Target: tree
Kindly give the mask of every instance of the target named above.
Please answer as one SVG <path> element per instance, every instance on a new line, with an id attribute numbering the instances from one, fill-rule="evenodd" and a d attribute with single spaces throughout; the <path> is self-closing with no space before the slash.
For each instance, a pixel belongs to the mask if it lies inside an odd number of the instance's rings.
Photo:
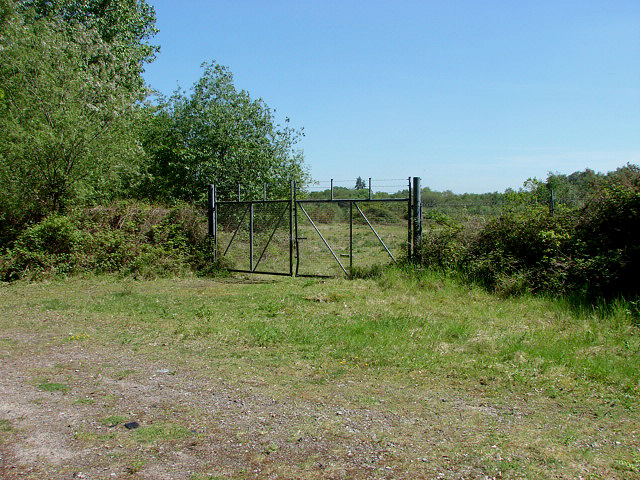
<path id="1" fill-rule="evenodd" d="M 195 83 L 190 96 L 178 91 L 158 109 L 148 127 L 144 146 L 151 152 L 149 171 L 153 178 L 152 190 L 162 197 L 192 201 L 203 198 L 208 183 L 216 183 L 219 198 L 229 197 L 237 191 L 237 184 L 241 183 L 247 196 L 261 196 L 263 183 L 270 183 L 274 195 L 288 194 L 288 181 L 305 179 L 302 153 L 294 148 L 303 132 L 277 124 L 272 110 L 260 99 L 253 100 L 247 91 L 235 89 L 232 74 L 227 67 L 212 62 L 204 65 L 203 76 Z"/>
<path id="2" fill-rule="evenodd" d="M 143 97 L 141 90 L 132 88 L 125 79 L 136 75 L 129 70 L 130 65 L 117 62 L 118 40 L 106 43 L 96 30 L 77 23 L 70 30 L 69 25 L 47 18 L 26 21 L 22 15 L 15 14 L 0 37 L 0 88 L 5 97 L 0 106 L 0 211 L 18 221 L 36 219 L 51 212 L 61 211 L 81 195 L 92 196 L 101 184 L 109 183 L 120 171 L 130 168 L 141 151 L 129 125 L 136 110 L 135 102 Z"/>
<path id="3" fill-rule="evenodd" d="M 359 175 L 356 180 L 355 187 L 356 190 L 360 190 L 366 188 L 366 186 L 364 181 Z"/>
<path id="4" fill-rule="evenodd" d="M 28 24 L 46 19 L 56 21 L 61 25 L 65 25 L 69 32 L 73 32 L 80 25 L 89 30 L 94 30 L 106 44 L 112 46 L 112 58 L 119 76 L 118 81 L 125 83 L 132 90 L 144 88 L 144 81 L 141 75 L 145 64 L 152 61 L 160 47 L 149 44 L 148 40 L 157 33 L 155 10 L 144 0 L 16 0 L 17 10 L 22 14 Z"/>

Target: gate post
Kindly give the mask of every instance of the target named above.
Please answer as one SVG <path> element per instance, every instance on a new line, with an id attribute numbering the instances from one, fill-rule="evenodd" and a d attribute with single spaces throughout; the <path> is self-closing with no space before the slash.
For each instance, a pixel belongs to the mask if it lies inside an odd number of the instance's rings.
<path id="1" fill-rule="evenodd" d="M 251 200 L 249 208 L 250 213 L 249 226 L 249 268 L 252 272 L 254 269 L 253 265 L 254 249 L 254 204 Z"/>
<path id="2" fill-rule="evenodd" d="M 412 192 L 411 177 L 408 177 L 408 191 L 407 214 L 407 257 L 408 261 L 412 261 Z"/>
<path id="3" fill-rule="evenodd" d="M 208 235 L 214 246 L 214 260 L 216 259 L 217 251 L 217 234 L 215 210 L 215 186 L 212 184 L 208 184 Z"/>
<path id="4" fill-rule="evenodd" d="M 422 235 L 422 219 L 421 196 L 421 192 L 420 177 L 413 177 L 412 201 L 413 233 L 413 247 L 412 258 L 416 260 L 417 250 L 420 243 Z"/>
<path id="5" fill-rule="evenodd" d="M 294 191 L 295 185 L 294 180 L 290 180 L 290 189 L 289 212 L 289 275 L 294 277 L 293 264 L 294 238 L 293 226 L 294 216 L 293 218 L 295 205 L 294 204 Z"/>
<path id="6" fill-rule="evenodd" d="M 213 224 L 214 216 L 213 214 L 215 206 L 214 199 L 214 193 L 215 189 L 214 185 L 210 184 L 208 186 L 208 235 L 212 238 L 214 235 L 214 226 Z"/>

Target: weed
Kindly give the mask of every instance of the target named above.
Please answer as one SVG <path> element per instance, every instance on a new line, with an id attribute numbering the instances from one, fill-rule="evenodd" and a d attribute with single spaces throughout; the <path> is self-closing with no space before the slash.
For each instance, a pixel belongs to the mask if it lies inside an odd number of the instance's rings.
<path id="1" fill-rule="evenodd" d="M 136 373 L 136 371 L 131 369 L 126 369 L 116 373 L 115 378 L 118 380 L 122 380 L 127 377 L 131 375 Z"/>
<path id="2" fill-rule="evenodd" d="M 130 474 L 134 474 L 138 472 L 145 466 L 147 462 L 141 459 L 136 459 L 132 461 L 126 466 L 126 471 Z"/>

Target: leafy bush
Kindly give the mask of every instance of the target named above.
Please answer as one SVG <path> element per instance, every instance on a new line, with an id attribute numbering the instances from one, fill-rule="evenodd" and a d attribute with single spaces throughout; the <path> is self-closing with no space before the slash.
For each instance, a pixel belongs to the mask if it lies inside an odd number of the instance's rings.
<path id="1" fill-rule="evenodd" d="M 60 273 L 70 273 L 78 269 L 81 263 L 81 252 L 87 241 L 87 236 L 79 230 L 72 220 L 67 217 L 59 215 L 51 215 L 41 222 L 30 227 L 23 231 L 15 242 L 14 248 L 8 251 L 0 260 L 0 275 L 5 280 L 13 280 L 18 278 L 40 276 L 45 272 Z"/>
<path id="2" fill-rule="evenodd" d="M 640 169 L 636 166 L 628 165 L 588 185 L 591 196 L 580 208 L 558 207 L 552 214 L 546 205 L 536 202 L 528 202 L 529 198 L 543 198 L 538 182 L 531 196 L 523 192 L 514 192 L 511 207 L 481 227 L 456 223 L 446 216 L 435 217 L 435 228 L 426 229 L 419 250 L 419 261 L 429 267 L 463 274 L 468 280 L 479 283 L 503 295 L 519 294 L 524 292 L 575 293 L 592 298 L 637 297 L 640 293 L 640 283 L 637 279 L 637 273 L 640 269 L 640 245 L 637 240 L 640 236 Z"/>
<path id="3" fill-rule="evenodd" d="M 567 252 L 571 218 L 567 215 L 550 215 L 546 207 L 532 207 L 523 211 L 508 211 L 488 223 L 470 243 L 463 260 L 466 273 L 472 279 L 492 289 L 501 285 L 515 283 L 508 277 L 515 277 L 519 286 L 516 290 L 547 291 L 561 292 L 566 288 L 567 272 L 571 265 L 571 259 Z"/>
<path id="4" fill-rule="evenodd" d="M 204 212 L 187 204 L 180 204 L 171 209 L 163 208 L 142 203 L 121 202 L 108 207 L 97 207 L 76 211 L 70 216 L 53 215 L 23 231 L 11 249 L 0 258 L 0 278 L 7 281 L 23 278 L 38 278 L 49 275 L 69 274 L 84 271 L 93 271 L 101 273 L 117 272 L 138 276 L 148 277 L 181 274 L 188 272 L 211 275 L 224 266 L 219 262 L 213 263 L 213 248 L 207 236 Z"/>
<path id="5" fill-rule="evenodd" d="M 619 295 L 640 295 L 640 283 L 637 278 L 640 267 L 640 197 L 640 168 L 629 164 L 613 173 L 581 211 L 575 234 L 576 239 L 574 246 L 577 263 L 574 274 L 576 282 L 586 278 L 584 286 L 590 295 L 603 295 L 609 297 Z"/>
<path id="6" fill-rule="evenodd" d="M 463 234 L 468 232 L 464 228 L 462 223 L 454 221 L 450 216 L 432 210 L 427 216 L 427 219 L 431 221 L 430 228 L 424 228 L 421 244 L 418 249 L 418 255 L 420 263 L 434 269 L 448 271 L 454 270 L 458 268 L 461 257 L 466 249 L 465 239 Z"/>

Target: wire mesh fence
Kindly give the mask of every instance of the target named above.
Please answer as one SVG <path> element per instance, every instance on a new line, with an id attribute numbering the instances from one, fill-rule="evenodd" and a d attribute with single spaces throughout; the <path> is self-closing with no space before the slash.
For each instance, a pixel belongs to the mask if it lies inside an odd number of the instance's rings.
<path id="1" fill-rule="evenodd" d="M 308 276 L 332 276 L 351 275 L 354 270 L 397 261 L 411 256 L 417 245 L 422 232 L 435 232 L 443 228 L 466 228 L 479 229 L 488 222 L 507 211 L 515 212 L 535 208 L 548 208 L 552 213 L 557 209 L 569 209 L 579 207 L 575 199 L 557 199 L 552 190 L 539 185 L 535 191 L 456 195 L 450 192 L 436 192 L 420 188 L 420 178 L 406 179 L 369 179 L 317 181 L 301 190 L 292 185 L 289 199 L 268 199 L 265 191 L 262 199 L 246 199 L 237 194 L 237 200 L 217 201 L 215 211 L 215 238 L 218 251 L 232 270 L 248 272 Z"/>
<path id="2" fill-rule="evenodd" d="M 404 184 L 393 184 L 389 180 L 378 182 L 368 179 L 366 183 L 361 180 L 350 188 L 339 185 L 347 182 L 329 181 L 327 189 L 318 183 L 302 190 L 292 188 L 290 199 L 243 199 L 215 202 L 215 238 L 218 252 L 232 270 L 261 273 L 308 276 L 331 276 L 350 275 L 354 269 L 396 261 L 406 256 L 410 239 L 408 235 L 409 206 L 408 189 L 399 192 L 396 187 L 408 186 L 405 179 Z M 397 190 L 392 194 L 375 189 L 382 183 Z"/>
<path id="3" fill-rule="evenodd" d="M 217 242 L 219 254 L 225 257 L 227 265 L 233 269 L 251 271 L 268 271 L 274 273 L 288 274 L 290 270 L 289 250 L 290 244 L 289 210 L 290 206 L 288 202 L 257 203 L 253 204 L 246 202 L 239 203 L 227 202 L 217 204 Z"/>
<path id="4" fill-rule="evenodd" d="M 364 268 L 374 265 L 388 263 L 406 256 L 407 248 L 407 202 L 388 202 L 380 201 L 372 202 L 364 199 L 354 201 L 323 203 L 308 203 L 301 201 L 301 207 L 298 213 L 298 249 L 299 263 L 298 274 L 337 276 L 349 272 L 353 269 Z"/>

